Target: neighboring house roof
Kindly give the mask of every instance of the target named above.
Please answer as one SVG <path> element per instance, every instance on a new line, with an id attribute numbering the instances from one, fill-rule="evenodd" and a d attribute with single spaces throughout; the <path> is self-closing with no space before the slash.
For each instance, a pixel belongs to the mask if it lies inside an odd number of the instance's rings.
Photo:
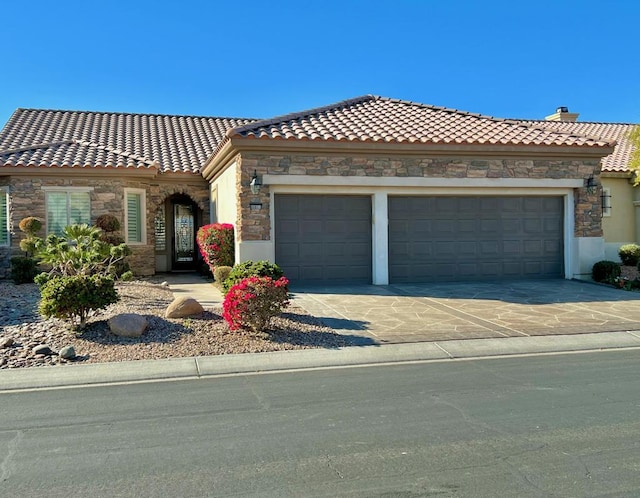
<path id="1" fill-rule="evenodd" d="M 522 123 L 534 123 L 545 128 L 559 131 L 601 137 L 604 139 L 615 140 L 617 143 L 613 153 L 603 158 L 601 164 L 601 170 L 604 172 L 625 173 L 629 172 L 628 166 L 632 152 L 636 149 L 628 139 L 629 133 L 638 125 L 622 123 L 582 122 L 558 121 L 538 121 L 526 120 Z"/>
<path id="2" fill-rule="evenodd" d="M 584 146 L 598 148 L 610 147 L 615 144 L 610 140 L 585 136 L 572 132 L 558 131 L 520 121 L 500 119 L 457 110 L 371 95 L 367 95 L 327 106 L 265 120 L 253 122 L 229 131 L 226 135 L 263 139 L 324 141 L 449 144 L 540 146 Z"/>
<path id="3" fill-rule="evenodd" d="M 0 166 L 27 167 L 81 167 L 104 168 L 157 168 L 161 171 L 196 173 L 224 137 L 227 130 L 249 123 L 251 119 L 97 112 L 86 112 L 30 109 L 17 109 L 0 133 Z"/>

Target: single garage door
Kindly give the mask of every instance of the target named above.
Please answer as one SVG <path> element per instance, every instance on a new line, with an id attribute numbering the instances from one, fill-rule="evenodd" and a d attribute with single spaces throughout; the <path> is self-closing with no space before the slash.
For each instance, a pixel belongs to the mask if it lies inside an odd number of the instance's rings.
<path id="1" fill-rule="evenodd" d="M 371 198 L 367 196 L 307 195 L 275 194 L 275 260 L 292 282 L 318 284 L 347 283 L 371 283 L 372 270 L 371 221 Z"/>
<path id="2" fill-rule="evenodd" d="M 389 197 L 389 277 L 391 283 L 504 279 L 509 278 L 557 278 L 563 276 L 563 197 L 419 197 Z"/>

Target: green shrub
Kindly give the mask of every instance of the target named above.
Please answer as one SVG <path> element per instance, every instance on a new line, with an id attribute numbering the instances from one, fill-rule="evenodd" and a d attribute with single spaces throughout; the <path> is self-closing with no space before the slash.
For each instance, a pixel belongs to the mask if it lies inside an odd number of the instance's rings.
<path id="1" fill-rule="evenodd" d="M 39 271 L 38 267 L 38 263 L 34 258 L 19 256 L 11 257 L 11 278 L 16 284 L 33 283 L 35 278 Z"/>
<path id="2" fill-rule="evenodd" d="M 223 304 L 223 316 L 231 330 L 236 330 L 242 327 L 246 327 L 255 332 L 261 332 L 267 327 L 271 319 L 280 314 L 288 304 L 288 280 L 284 277 L 274 280 L 268 277 L 251 276 L 232 286 L 226 295 Z"/>
<path id="3" fill-rule="evenodd" d="M 623 265 L 626 266 L 636 266 L 640 260 L 640 245 L 634 244 L 625 244 L 620 247 L 618 253 Z"/>
<path id="4" fill-rule="evenodd" d="M 605 260 L 599 261 L 593 265 L 592 270 L 592 279 L 597 282 L 602 282 L 613 283 L 617 277 L 619 277 L 621 274 L 620 264 L 616 262 Z"/>
<path id="5" fill-rule="evenodd" d="M 118 219 L 114 216 L 110 214 L 103 214 L 96 219 L 95 226 L 108 233 L 115 232 L 120 230 L 120 223 Z"/>
<path id="6" fill-rule="evenodd" d="M 244 279 L 252 276 L 269 277 L 276 281 L 283 276 L 283 272 L 278 265 L 265 261 L 246 261 L 233 266 L 233 267 L 227 279 L 222 282 L 222 289 L 225 294 L 229 291 L 232 286 Z"/>
<path id="7" fill-rule="evenodd" d="M 134 275 L 132 271 L 130 269 L 119 275 L 119 280 L 126 281 L 132 281 L 134 277 Z"/>
<path id="8" fill-rule="evenodd" d="M 23 232 L 30 236 L 35 236 L 37 232 L 41 231 L 42 225 L 42 221 L 35 217 L 27 217 L 22 219 L 19 223 L 19 229 Z"/>
<path id="9" fill-rule="evenodd" d="M 112 277 L 100 275 L 80 275 L 66 276 L 42 277 L 43 274 L 36 279 L 40 286 L 41 298 L 39 309 L 40 313 L 46 318 L 53 317 L 69 320 L 74 327 L 81 329 L 86 325 L 86 321 L 93 311 L 105 308 L 119 300 Z"/>
<path id="10" fill-rule="evenodd" d="M 229 276 L 231 271 L 232 271 L 232 267 L 228 266 L 220 266 L 216 268 L 215 267 L 214 274 L 213 272 L 215 282 L 221 285 Z"/>

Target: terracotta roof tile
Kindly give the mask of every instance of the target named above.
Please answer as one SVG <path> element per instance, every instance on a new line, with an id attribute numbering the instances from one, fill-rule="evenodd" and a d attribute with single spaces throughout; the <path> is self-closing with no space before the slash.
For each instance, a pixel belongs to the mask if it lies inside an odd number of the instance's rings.
<path id="1" fill-rule="evenodd" d="M 24 109 L 17 109 L 0 133 L 0 166 L 37 167 L 156 168 L 163 171 L 198 173 L 200 167 L 224 137 L 227 130 L 253 121 L 248 119 L 140 114 Z"/>
<path id="2" fill-rule="evenodd" d="M 628 135 L 637 124 L 619 123 L 585 122 L 522 120 L 521 122 L 525 124 L 530 124 L 550 130 L 596 137 L 617 142 L 613 153 L 603 158 L 601 169 L 604 172 L 628 172 L 628 165 L 632 152 L 635 148 L 628 139 Z"/>
<path id="3" fill-rule="evenodd" d="M 589 137 L 569 131 L 554 130 L 521 121 L 500 119 L 482 115 L 407 101 L 368 95 L 327 106 L 246 124 L 229 131 L 226 135 L 267 139 L 294 140 L 328 140 L 358 142 L 368 142 L 442 144 L 491 144 L 506 145 L 610 147 L 613 143 L 609 140 L 598 137 Z"/>

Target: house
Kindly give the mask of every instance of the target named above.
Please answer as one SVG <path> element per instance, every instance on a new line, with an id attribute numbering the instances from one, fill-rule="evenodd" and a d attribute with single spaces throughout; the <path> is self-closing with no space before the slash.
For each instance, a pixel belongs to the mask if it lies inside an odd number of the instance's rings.
<path id="1" fill-rule="evenodd" d="M 70 222 L 90 222 L 107 211 L 122 220 L 126 240 L 135 252 L 130 265 L 139 275 L 193 268 L 197 258 L 193 237 L 198 226 L 213 220 L 231 223 L 236 227 L 236 261 L 267 259 L 278 263 L 293 281 L 325 284 L 351 282 L 382 284 L 405 282 L 521 278 L 571 278 L 589 275 L 592 264 L 604 256 L 600 188 L 601 162 L 615 151 L 616 140 L 557 128 L 547 123 L 499 119 L 430 105 L 368 95 L 319 108 L 265 120 L 36 110 L 18 109 L 0 133 L 0 186 L 6 197 L 0 212 L 0 269 L 7 275 L 9 256 L 19 251 L 18 221 L 29 214 L 46 220 L 46 231 L 55 232 Z"/>

